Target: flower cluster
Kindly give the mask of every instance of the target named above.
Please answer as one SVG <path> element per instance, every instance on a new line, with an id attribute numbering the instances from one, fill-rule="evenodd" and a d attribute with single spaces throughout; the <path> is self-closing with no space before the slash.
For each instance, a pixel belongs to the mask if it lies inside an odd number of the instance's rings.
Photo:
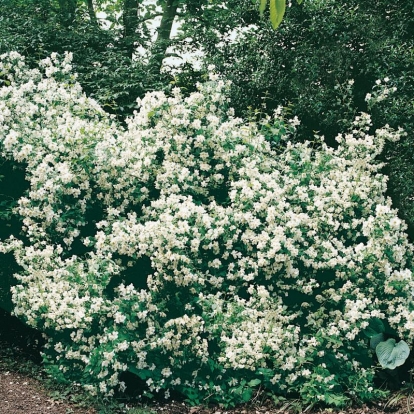
<path id="1" fill-rule="evenodd" d="M 375 105 L 375 104 L 388 99 L 390 95 L 394 94 L 397 90 L 397 87 L 390 85 L 390 80 L 387 76 L 382 80 L 380 79 L 376 80 L 375 84 L 373 88 L 373 93 L 368 93 L 365 98 L 368 104 L 369 109 L 370 108 Z"/>
<path id="2" fill-rule="evenodd" d="M 372 319 L 382 319 L 393 332 L 408 341 L 414 338 L 412 247 L 408 242 L 403 224 L 385 194 L 386 179 L 375 160 L 386 140 L 397 140 L 402 133 L 386 127 L 372 133 L 368 114 L 357 117 L 351 130 L 337 137 L 338 149 L 329 148 L 322 142 L 315 149 L 310 142 L 293 143 L 282 136 L 272 141 L 285 143 L 276 152 L 261 124 L 236 118 L 226 98 L 227 84 L 214 76 L 188 97 L 175 88 L 170 96 L 154 91 L 139 102 L 141 109 L 121 127 L 81 90 L 70 73 L 70 55 L 61 62 L 55 56 L 43 62 L 40 70 L 28 70 L 19 54 L 1 55 L 0 70 L 11 83 L 0 89 L 0 147 L 2 156 L 25 163 L 30 189 L 19 201 L 16 213 L 22 218 L 24 238 L 14 236 L 0 245 L 3 252 L 13 251 L 22 269 L 12 290 L 16 314 L 32 326 L 44 331 L 48 339 L 44 355 L 53 376 L 83 383 L 91 392 L 111 395 L 116 388 L 125 389 L 121 374 L 127 370 L 147 381 L 147 393 L 176 389 L 195 401 L 207 398 L 228 404 L 248 400 L 259 383 L 279 395 L 298 391 L 307 402 L 343 403 L 347 395 L 366 400 L 379 394 L 373 385 L 374 364 L 363 333 Z"/>

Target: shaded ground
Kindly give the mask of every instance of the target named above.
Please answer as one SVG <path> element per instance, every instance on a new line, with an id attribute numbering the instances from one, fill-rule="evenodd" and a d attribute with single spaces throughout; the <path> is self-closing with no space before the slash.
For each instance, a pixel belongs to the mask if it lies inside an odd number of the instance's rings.
<path id="1" fill-rule="evenodd" d="M 7 372 L 0 372 L 0 412 L 3 414 L 44 414 L 48 413 L 55 414 L 77 414 L 96 413 L 95 409 L 87 408 L 83 408 L 70 404 L 63 400 L 57 400 L 53 398 L 50 392 L 42 387 L 42 383 L 35 379 L 13 372 L 5 371 Z"/>
<path id="2" fill-rule="evenodd" d="M 257 400 L 252 404 L 234 409 L 195 407 L 190 407 L 181 402 L 155 403 L 145 407 L 134 404 L 117 401 L 112 402 L 92 401 L 75 389 L 53 384 L 43 373 L 40 366 L 39 347 L 41 336 L 35 331 L 29 330 L 6 313 L 0 310 L 0 414 L 115 414 L 129 412 L 134 414 L 275 414 L 299 412 L 294 400 L 282 406 L 276 407 L 269 403 Z M 309 414 L 382 414 L 386 413 L 403 414 L 414 412 L 414 399 L 406 393 L 399 392 L 393 394 L 389 400 L 369 406 L 356 407 L 335 411 L 330 409 L 308 411 Z"/>

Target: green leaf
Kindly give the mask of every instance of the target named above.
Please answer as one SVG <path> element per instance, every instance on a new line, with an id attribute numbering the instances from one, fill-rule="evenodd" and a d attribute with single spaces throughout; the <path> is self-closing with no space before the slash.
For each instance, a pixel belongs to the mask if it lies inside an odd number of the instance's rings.
<path id="1" fill-rule="evenodd" d="M 363 332 L 368 338 L 372 338 L 380 333 L 384 333 L 385 332 L 385 328 L 384 324 L 381 319 L 377 318 L 374 318 L 369 321 L 369 325 Z"/>
<path id="2" fill-rule="evenodd" d="M 276 29 L 278 25 L 277 24 L 277 17 L 276 0 L 270 0 L 269 11 L 270 9 L 270 20 L 274 29 Z"/>
<path id="3" fill-rule="evenodd" d="M 297 0 L 297 3 L 300 5 L 301 4 L 303 0 Z"/>
<path id="4" fill-rule="evenodd" d="M 243 387 L 241 386 L 238 387 L 234 389 L 233 388 L 233 393 L 239 395 L 241 395 L 243 391 Z"/>
<path id="5" fill-rule="evenodd" d="M 260 2 L 259 11 L 262 16 L 263 14 L 267 4 L 267 0 L 261 0 Z"/>
<path id="6" fill-rule="evenodd" d="M 275 29 L 279 26 L 283 19 L 285 13 L 286 5 L 286 0 L 270 0 L 270 20 L 272 24 L 272 27 Z"/>
<path id="7" fill-rule="evenodd" d="M 248 402 L 251 398 L 253 393 L 253 390 L 250 388 L 245 388 L 242 394 L 242 398 L 244 402 Z"/>
<path id="8" fill-rule="evenodd" d="M 252 380 L 248 382 L 248 384 L 250 387 L 254 387 L 260 384 L 261 384 L 261 380 L 259 379 L 252 379 Z"/>
<path id="9" fill-rule="evenodd" d="M 401 341 L 397 344 L 395 339 L 391 338 L 386 341 L 379 343 L 376 348 L 376 352 L 380 365 L 384 368 L 390 369 L 394 369 L 399 366 L 403 365 L 407 358 L 410 352 L 410 349 L 405 341 Z"/>
<path id="10" fill-rule="evenodd" d="M 380 342 L 383 342 L 385 338 L 383 333 L 379 333 L 371 337 L 370 342 L 370 347 L 375 350 L 377 346 Z"/>
<path id="11" fill-rule="evenodd" d="M 147 391 L 144 391 L 143 394 L 144 396 L 150 399 L 152 399 L 154 396 L 155 395 Z"/>
<path id="12" fill-rule="evenodd" d="M 344 405 L 346 401 L 346 397 L 342 396 L 344 395 L 334 394 L 326 394 L 325 396 L 325 400 L 327 404 L 333 405 L 337 407 L 340 407 Z"/>
<path id="13" fill-rule="evenodd" d="M 131 365 L 129 366 L 128 367 L 128 371 L 135 375 L 144 380 L 151 377 L 153 373 L 150 370 L 146 369 L 142 369 L 140 370 L 135 367 L 136 366 Z"/>

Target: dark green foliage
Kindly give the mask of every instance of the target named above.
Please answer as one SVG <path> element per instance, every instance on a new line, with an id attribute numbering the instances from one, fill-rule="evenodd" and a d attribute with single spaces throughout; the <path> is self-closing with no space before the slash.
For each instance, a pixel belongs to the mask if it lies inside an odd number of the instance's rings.
<path id="1" fill-rule="evenodd" d="M 305 139 L 311 138 L 315 131 L 322 131 L 328 144 L 335 145 L 334 137 L 351 124 L 356 113 L 367 110 L 366 94 L 370 93 L 376 81 L 388 77 L 392 86 L 397 87 L 397 92 L 388 99 L 369 109 L 373 112 L 374 129 L 387 123 L 394 127 L 402 126 L 408 133 L 406 139 L 389 145 L 384 159 L 388 161 L 387 172 L 390 176 L 390 193 L 403 218 L 409 222 L 413 240 L 414 212 L 412 198 L 414 191 L 413 146 L 414 118 L 414 107 L 412 100 L 414 93 L 414 38 L 411 33 L 414 22 L 414 8 L 411 1 L 399 0 L 392 2 L 381 0 L 352 0 L 344 2 L 333 0 L 317 0 L 304 2 L 300 6 L 293 2 L 277 32 L 271 28 L 266 16 L 261 19 L 253 9 L 258 6 L 249 0 L 238 2 L 229 1 L 227 10 L 217 9 L 207 24 L 200 23 L 187 28 L 192 34 L 192 39 L 200 39 L 198 44 L 206 53 L 208 62 L 214 64 L 219 72 L 233 81 L 232 102 L 241 114 L 245 114 L 248 107 L 258 111 L 272 112 L 278 104 L 292 104 L 293 112 L 301 121 L 300 134 Z M 249 30 L 240 30 L 226 42 L 219 42 L 220 35 L 229 35 L 234 27 L 241 27 Z"/>

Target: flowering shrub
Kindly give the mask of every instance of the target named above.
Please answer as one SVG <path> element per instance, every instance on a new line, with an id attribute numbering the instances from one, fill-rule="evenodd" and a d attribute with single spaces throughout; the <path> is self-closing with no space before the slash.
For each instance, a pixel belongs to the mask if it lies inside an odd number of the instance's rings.
<path id="1" fill-rule="evenodd" d="M 387 332 L 410 343 L 414 336 L 412 249 L 406 238 L 405 226 L 385 196 L 386 180 L 375 160 L 386 140 L 397 140 L 402 132 L 385 127 L 371 134 L 369 114 L 357 116 L 352 130 L 337 137 L 338 149 L 329 148 L 322 142 L 291 143 L 284 135 L 297 121 L 277 130 L 285 146 L 271 147 L 267 138 L 269 127 L 235 118 L 226 98 L 227 85 L 214 75 L 187 98 L 177 88 L 170 97 L 154 91 L 140 102 L 141 109 L 122 128 L 92 100 L 85 97 L 70 72 L 70 55 L 60 62 L 55 55 L 41 63 L 40 69 L 28 70 L 19 54 L 1 55 L 0 71 L 9 84 L 0 89 L 0 137 L 2 156 L 25 163 L 30 189 L 19 201 L 16 211 L 22 219 L 22 233 L 2 242 L 2 252 L 13 251 L 22 271 L 15 276 L 20 283 L 12 288 L 15 314 L 45 333 L 48 340 L 44 355 L 47 368 L 57 378 L 81 383 L 92 392 L 112 395 L 116 389 L 123 389 L 122 373 L 128 370 L 146 381 L 145 396 L 160 391 L 179 390 L 195 403 L 208 400 L 230 405 L 250 399 L 258 386 L 278 395 L 299 394 L 306 403 L 322 401 L 332 405 L 344 405 L 348 399 L 369 400 L 382 394 L 372 383 L 376 367 L 365 331 L 379 319 Z"/>

